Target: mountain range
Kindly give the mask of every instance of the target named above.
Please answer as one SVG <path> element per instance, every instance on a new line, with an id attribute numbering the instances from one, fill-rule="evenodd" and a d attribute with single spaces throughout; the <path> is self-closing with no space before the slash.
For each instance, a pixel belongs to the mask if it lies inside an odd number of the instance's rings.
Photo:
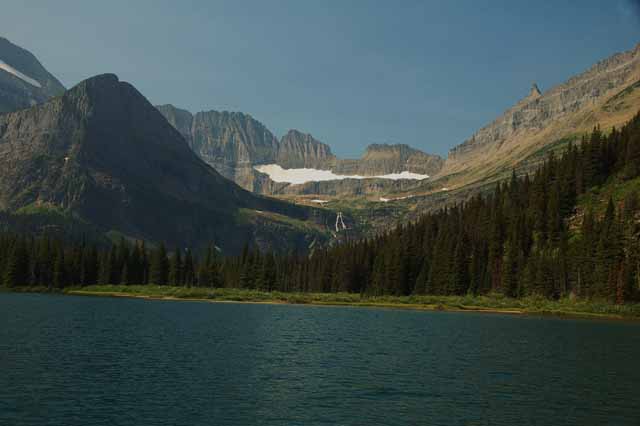
<path id="1" fill-rule="evenodd" d="M 323 232 L 312 227 L 314 210 L 254 195 L 230 182 L 196 156 L 181 136 L 145 98 L 130 84 L 119 81 L 115 75 L 105 74 L 86 80 L 59 96 L 31 108 L 0 115 L 0 210 L 11 212 L 66 212 L 75 220 L 89 223 L 106 233 L 114 233 L 127 238 L 166 243 L 172 246 L 201 247 L 213 243 L 231 252 L 239 251 L 248 240 L 267 248 L 278 247 L 305 248 L 316 238 L 322 238 Z M 290 224 L 296 220 L 300 222 L 310 221 L 303 231 Z M 323 215 L 318 213 L 316 219 L 321 223 Z"/>
<path id="2" fill-rule="evenodd" d="M 363 231 L 376 233 L 400 221 L 412 220 L 423 213 L 469 197 L 510 176 L 513 169 L 520 175 L 535 169 L 550 152 L 562 150 L 598 125 L 605 131 L 629 121 L 640 107 L 640 46 L 601 61 L 588 70 L 543 93 L 535 83 L 523 99 L 451 151 L 446 159 L 400 144 L 371 144 L 359 159 L 341 159 L 332 153 L 331 147 L 303 131 L 291 130 L 278 139 L 265 125 L 244 112 L 212 111 L 193 113 L 169 104 L 154 107 L 131 85 L 110 74 L 93 77 L 65 92 L 64 87 L 27 51 L 0 38 L 0 210 L 0 223 L 9 228 L 25 221 L 25 211 L 42 229 L 54 211 L 76 224 L 89 225 L 98 235 L 115 235 L 180 246 L 203 246 L 212 242 L 233 253 L 249 241 L 263 248 L 306 249 L 338 239 L 337 217 L 344 218 L 358 236 Z"/>
<path id="3" fill-rule="evenodd" d="M 361 159 L 340 159 L 334 155 L 328 145 L 319 141 L 309 134 L 296 130 L 290 130 L 279 139 L 263 124 L 247 114 L 240 112 L 214 111 L 200 112 L 195 114 L 169 104 L 156 107 L 165 117 L 185 138 L 191 147 L 200 157 L 223 175 L 246 189 L 260 193 L 272 195 L 289 193 L 298 194 L 308 193 L 315 181 L 311 179 L 308 185 L 295 185 L 258 171 L 260 165 L 278 165 L 285 169 L 304 169 L 327 170 L 344 177 L 361 176 L 377 180 L 375 192 L 379 192 L 381 187 L 390 187 L 394 182 L 374 177 L 404 172 L 411 172 L 427 176 L 437 174 L 445 161 L 437 155 L 430 155 L 405 145 L 374 144 L 367 147 Z M 345 184 L 337 179 L 323 185 L 338 187 Z M 359 182 L 350 182 L 349 185 L 362 187 Z"/>
<path id="4" fill-rule="evenodd" d="M 440 191 L 446 190 L 452 199 L 458 199 L 472 187 L 486 185 L 506 177 L 515 169 L 521 174 L 533 170 L 545 157 L 546 151 L 563 149 L 570 142 L 574 142 L 598 125 L 607 130 L 625 123 L 637 112 L 640 97 L 640 44 L 632 50 L 614 55 L 596 64 L 588 70 L 545 92 L 534 83 L 525 97 L 492 122 L 479 130 L 461 144 L 452 148 L 446 159 L 421 152 L 406 145 L 375 144 L 368 147 L 360 159 L 339 159 L 331 152 L 331 148 L 307 133 L 292 129 L 278 140 L 266 126 L 245 113 L 212 111 L 193 114 L 170 105 L 158 106 L 159 110 L 185 137 L 196 153 L 225 176 L 247 189 L 259 193 L 279 196 L 299 202 L 314 196 L 326 198 L 364 197 L 373 200 L 412 200 L 404 203 L 422 204 L 416 211 L 441 205 Z M 308 170 L 309 180 L 304 182 L 282 180 L 271 174 L 261 173 L 257 170 L 279 170 L 264 165 L 276 165 L 284 169 L 310 169 L 333 172 L 337 175 L 332 180 L 314 179 L 314 172 Z M 380 176 L 410 172 L 422 175 L 419 179 L 385 179 Z"/>

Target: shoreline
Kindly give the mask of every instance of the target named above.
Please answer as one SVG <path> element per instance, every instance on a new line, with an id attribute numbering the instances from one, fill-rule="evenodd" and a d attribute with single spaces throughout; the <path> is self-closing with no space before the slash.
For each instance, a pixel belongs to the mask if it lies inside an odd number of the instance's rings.
<path id="1" fill-rule="evenodd" d="M 343 293 L 299 293 L 267 292 L 247 289 L 182 287 L 147 285 L 95 285 L 86 287 L 72 287 L 64 289 L 49 289 L 45 287 L 32 287 L 4 288 L 0 291 L 70 295 L 90 297 L 111 297 L 166 301 L 183 301 L 217 303 L 265 304 L 278 305 L 302 305 L 324 307 L 352 307 L 442 312 L 479 313 L 525 316 L 545 316 L 549 317 L 640 322 L 640 304 L 616 305 L 601 301 L 572 300 L 566 299 L 555 301 L 538 298 L 511 299 L 500 295 L 471 296 L 363 296 L 359 294 Z"/>
<path id="2" fill-rule="evenodd" d="M 239 303 L 254 304 L 295 305 L 376 308 L 442 312 L 479 313 L 530 316 L 547 316 L 561 318 L 577 318 L 597 320 L 640 321 L 640 304 L 628 305 L 615 305 L 602 302 L 574 301 L 567 300 L 555 301 L 534 298 L 520 299 L 511 299 L 497 295 L 487 296 L 363 296 L 359 294 L 337 293 L 297 293 L 265 292 L 253 290 L 217 288 L 191 288 L 147 285 L 143 286 L 98 286 L 79 288 L 71 288 L 63 290 L 63 294 L 100 297 L 122 297 L 149 300 L 174 301 L 190 301 L 214 303 Z"/>
<path id="3" fill-rule="evenodd" d="M 279 299 L 250 301 L 252 300 L 226 300 L 206 298 L 194 298 L 169 296 L 136 294 L 128 293 L 73 290 L 61 294 L 68 295 L 95 297 L 129 298 L 156 301 L 183 301 L 213 303 L 244 304 L 275 305 L 307 306 L 322 307 L 349 307 L 399 309 L 408 310 L 429 311 L 452 312 L 478 312 L 498 314 L 521 315 L 527 315 L 528 313 L 522 310 L 473 307 L 458 308 L 450 307 L 439 307 L 434 305 L 370 302 L 355 302 L 351 303 L 347 302 L 332 301 L 324 302 L 317 301 L 305 302 L 292 302 Z"/>

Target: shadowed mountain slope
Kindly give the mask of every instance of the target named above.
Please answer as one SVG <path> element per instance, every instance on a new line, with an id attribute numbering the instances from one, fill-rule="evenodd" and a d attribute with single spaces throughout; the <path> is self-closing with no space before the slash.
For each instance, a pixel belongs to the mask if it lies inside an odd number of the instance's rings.
<path id="1" fill-rule="evenodd" d="M 308 230 L 302 231 L 291 226 L 292 221 L 304 222 L 316 215 L 316 223 L 322 223 L 322 215 L 315 211 L 251 194 L 226 179 L 195 155 L 178 131 L 130 84 L 119 81 L 115 75 L 105 74 L 84 81 L 61 96 L 29 109 L 0 116 L 0 208 L 11 213 L 27 207 L 61 209 L 107 232 L 111 231 L 133 238 L 187 247 L 200 247 L 214 241 L 226 250 L 237 251 L 246 241 L 272 248 L 302 248 L 315 236 Z"/>

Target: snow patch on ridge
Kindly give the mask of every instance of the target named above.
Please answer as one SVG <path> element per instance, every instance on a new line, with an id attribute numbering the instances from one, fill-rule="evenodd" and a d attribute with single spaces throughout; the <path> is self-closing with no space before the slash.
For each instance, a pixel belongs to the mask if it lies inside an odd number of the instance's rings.
<path id="1" fill-rule="evenodd" d="M 374 178 L 396 180 L 404 179 L 413 180 L 422 180 L 430 177 L 427 175 L 423 175 L 406 171 L 400 173 L 396 173 L 384 175 L 371 176 L 351 175 L 338 175 L 329 170 L 322 170 L 306 168 L 294 169 L 284 169 L 280 166 L 276 164 L 263 165 L 253 167 L 259 172 L 267 174 L 274 182 L 283 182 L 293 184 L 301 184 L 309 182 L 327 181 L 349 179 L 367 179 Z"/>
<path id="2" fill-rule="evenodd" d="M 42 89 L 42 85 L 36 80 L 24 74 L 3 61 L 0 59 L 0 69 L 1 69 L 28 83 L 29 84 Z"/>

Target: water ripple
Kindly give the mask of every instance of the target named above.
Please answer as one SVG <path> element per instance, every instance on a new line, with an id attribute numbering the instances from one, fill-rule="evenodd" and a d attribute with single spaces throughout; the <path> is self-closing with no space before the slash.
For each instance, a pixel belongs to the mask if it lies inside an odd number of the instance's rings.
<path id="1" fill-rule="evenodd" d="M 170 302 L 32 295 L 0 294 L 0 425 L 124 425 L 596 425 L 640 425 L 640 370 L 637 362 L 640 351 L 640 327 L 636 324 L 474 314 L 437 313 L 367 309 Z"/>

